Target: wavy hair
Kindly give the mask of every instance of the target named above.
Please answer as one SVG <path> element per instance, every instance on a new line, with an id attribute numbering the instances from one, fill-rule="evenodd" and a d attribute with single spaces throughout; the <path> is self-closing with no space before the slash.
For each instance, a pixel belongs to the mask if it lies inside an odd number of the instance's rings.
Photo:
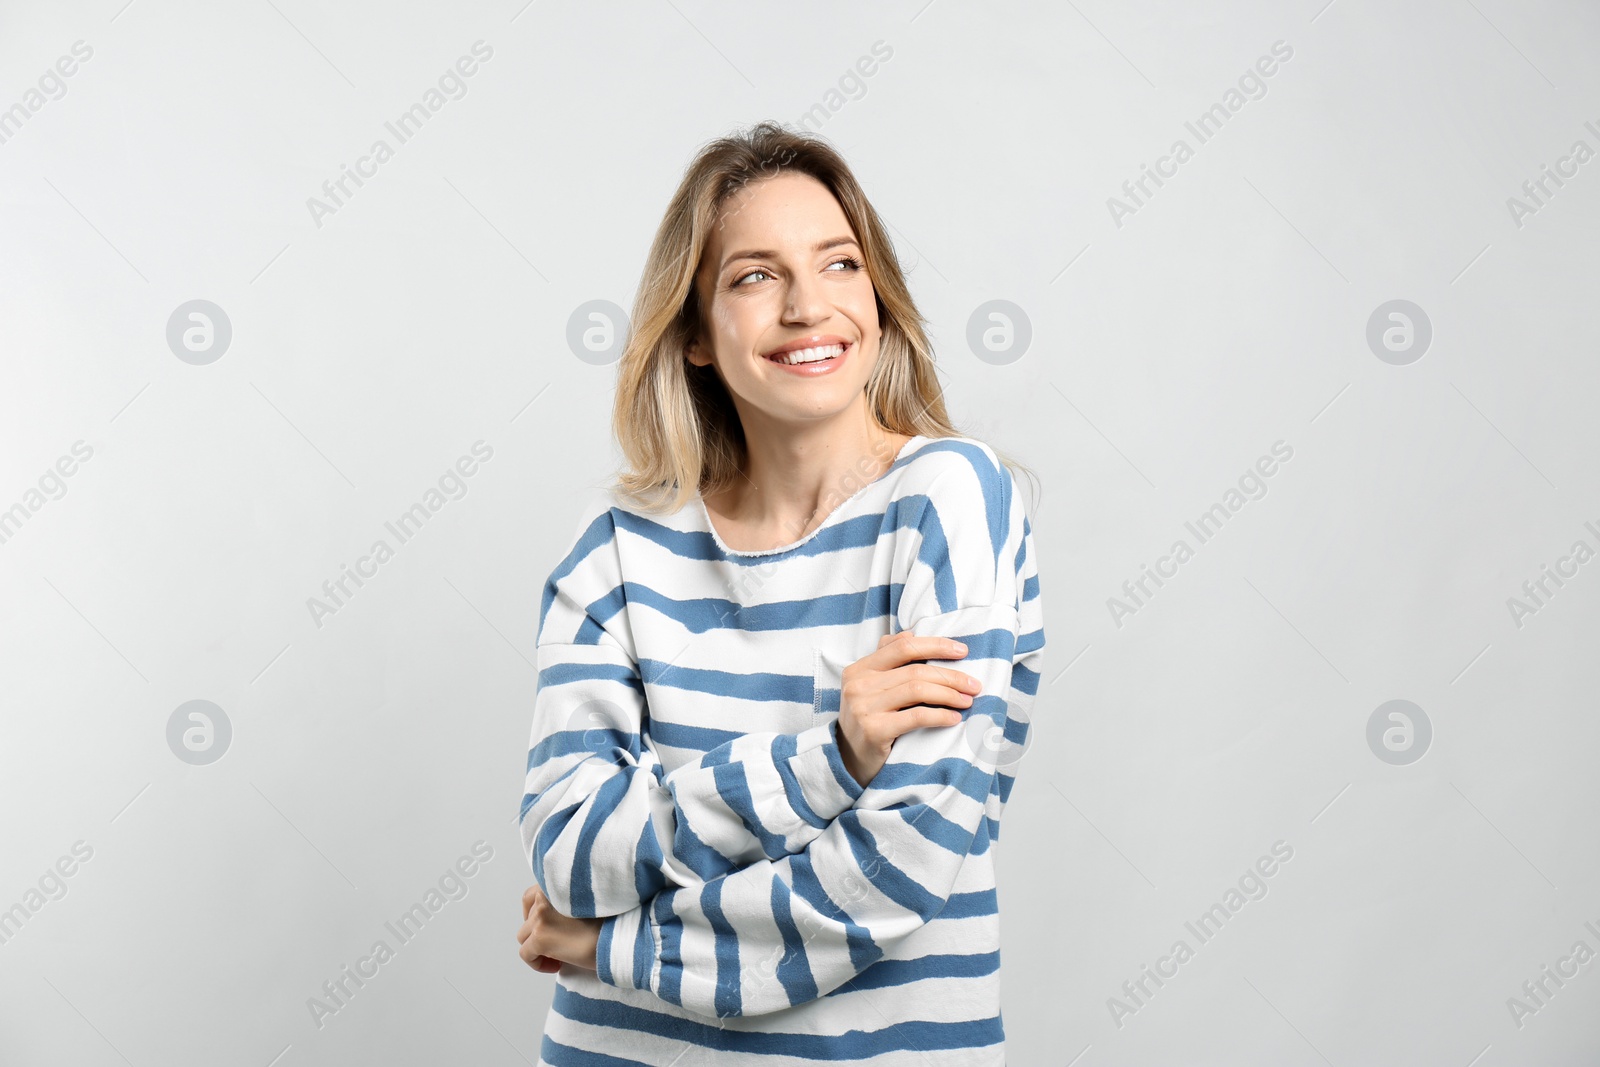
<path id="1" fill-rule="evenodd" d="M 932 438 L 962 436 L 950 422 L 935 371 L 933 352 L 886 228 L 841 155 L 825 139 L 767 121 L 706 143 L 691 162 L 668 205 L 649 250 L 631 315 L 632 329 L 620 360 L 612 426 L 626 463 L 612 486 L 647 512 L 675 512 L 698 491 L 710 497 L 739 478 L 746 456 L 744 431 L 731 397 L 712 365 L 691 365 L 684 353 L 703 322 L 694 278 L 725 201 L 745 185 L 787 171 L 805 173 L 825 185 L 839 204 L 859 244 L 875 292 L 881 335 L 879 357 L 865 388 L 872 416 L 886 432 Z M 994 449 L 1004 465 L 1033 474 L 1029 469 Z"/>

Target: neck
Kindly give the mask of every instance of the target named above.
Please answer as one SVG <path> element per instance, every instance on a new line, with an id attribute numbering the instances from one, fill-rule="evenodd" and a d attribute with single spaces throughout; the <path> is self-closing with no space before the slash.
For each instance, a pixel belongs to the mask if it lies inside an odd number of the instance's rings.
<path id="1" fill-rule="evenodd" d="M 865 415 L 864 404 L 861 415 L 797 428 L 753 426 L 745 421 L 747 457 L 742 478 L 717 496 L 718 511 L 754 539 L 784 544 L 805 536 L 845 500 L 885 472 L 909 437 L 887 431 Z"/>

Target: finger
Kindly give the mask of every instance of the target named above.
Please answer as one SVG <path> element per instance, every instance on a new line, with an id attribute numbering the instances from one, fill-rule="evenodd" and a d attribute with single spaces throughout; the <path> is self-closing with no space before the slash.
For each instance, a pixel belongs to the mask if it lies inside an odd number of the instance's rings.
<path id="1" fill-rule="evenodd" d="M 527 887 L 522 896 L 523 915 L 525 920 L 535 902 L 537 896 L 540 892 L 540 887 L 536 884 Z"/>
<path id="2" fill-rule="evenodd" d="M 963 721 L 965 715 L 959 710 L 909 702 L 905 707 L 886 714 L 877 714 L 864 719 L 860 728 L 865 748 L 887 755 L 888 750 L 899 737 L 917 729 L 953 726 Z"/>
<path id="3" fill-rule="evenodd" d="M 966 657 L 967 649 L 963 643 L 947 638 L 932 636 L 919 636 L 903 630 L 901 634 L 909 634 L 880 648 L 863 659 L 874 670 L 888 670 L 914 661 L 930 659 L 960 659 Z"/>
<path id="4" fill-rule="evenodd" d="M 945 684 L 960 691 L 975 695 L 981 691 L 981 681 L 970 673 L 949 668 L 933 668 L 940 673 Z"/>
<path id="5" fill-rule="evenodd" d="M 975 695 L 982 689 L 978 679 L 966 672 L 960 670 L 923 663 L 911 663 L 880 674 L 894 685 L 913 680 L 924 680 L 937 683 L 959 692 Z"/>
<path id="6" fill-rule="evenodd" d="M 944 704 L 956 709 L 962 709 L 972 706 L 973 694 L 959 691 L 937 682 L 914 678 L 887 688 L 881 696 L 892 710 L 903 711 L 920 704 Z"/>
<path id="7" fill-rule="evenodd" d="M 915 706 L 905 709 L 896 715 L 881 717 L 883 731 L 890 737 L 896 738 L 917 729 L 953 726 L 963 721 L 962 713 L 952 709 L 923 706 Z"/>
<path id="8" fill-rule="evenodd" d="M 556 973 L 562 965 L 562 961 L 544 954 L 524 952 L 520 956 L 530 967 L 543 973 Z"/>

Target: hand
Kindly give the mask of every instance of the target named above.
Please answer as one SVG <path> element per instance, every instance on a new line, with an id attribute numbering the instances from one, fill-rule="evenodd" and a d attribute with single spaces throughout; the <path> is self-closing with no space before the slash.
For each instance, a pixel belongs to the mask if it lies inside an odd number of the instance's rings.
<path id="1" fill-rule="evenodd" d="M 842 673 L 841 708 L 834 731 L 846 767 L 861 786 L 867 786 L 884 765 L 895 738 L 916 728 L 955 725 L 963 720 L 959 708 L 969 707 L 981 684 L 965 672 L 914 661 L 936 658 L 964 658 L 967 646 L 949 638 L 916 636 L 909 630 L 881 637 L 876 651 L 846 667 Z M 954 706 L 927 706 L 931 703 Z"/>
<path id="2" fill-rule="evenodd" d="M 599 931 L 602 920 L 570 917 L 557 912 L 538 885 L 534 884 L 523 893 L 524 921 L 517 934 L 520 957 L 533 968 L 543 973 L 557 973 L 564 963 L 595 971 Z"/>

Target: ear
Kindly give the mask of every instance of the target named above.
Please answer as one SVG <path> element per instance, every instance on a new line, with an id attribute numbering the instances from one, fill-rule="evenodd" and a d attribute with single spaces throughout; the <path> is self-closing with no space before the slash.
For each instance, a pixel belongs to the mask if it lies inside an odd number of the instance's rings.
<path id="1" fill-rule="evenodd" d="M 685 356 L 691 364 L 698 366 L 705 366 L 710 364 L 711 360 L 699 338 L 690 340 L 685 350 Z"/>

